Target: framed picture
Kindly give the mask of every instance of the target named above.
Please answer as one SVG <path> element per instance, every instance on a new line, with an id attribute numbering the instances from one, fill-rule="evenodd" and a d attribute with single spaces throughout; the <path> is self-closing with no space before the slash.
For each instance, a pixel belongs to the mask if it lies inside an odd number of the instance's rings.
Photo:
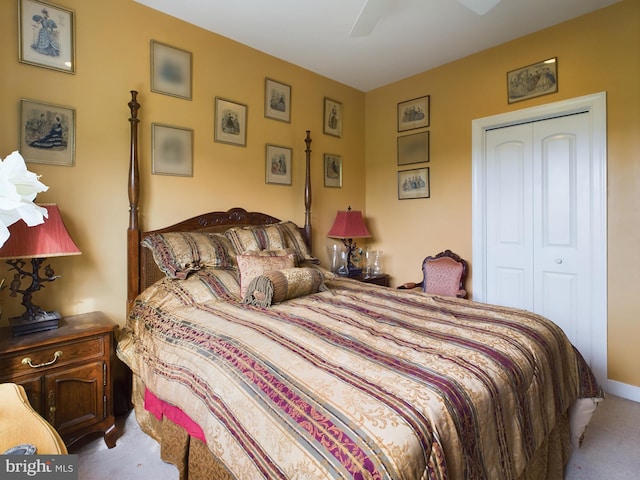
<path id="1" fill-rule="evenodd" d="M 430 180 L 429 167 L 422 168 L 402 171 L 398 171 L 398 199 L 402 200 L 405 199 L 428 198 L 430 197 Z"/>
<path id="2" fill-rule="evenodd" d="M 192 99 L 192 55 L 190 52 L 155 41 L 151 39 L 151 91 L 154 92 L 190 100 Z"/>
<path id="3" fill-rule="evenodd" d="M 69 166 L 73 166 L 75 161 L 75 110 L 69 107 L 54 105 L 23 99 L 20 103 L 20 137 L 19 141 L 21 153 L 27 162 Z"/>
<path id="4" fill-rule="evenodd" d="M 398 103 L 397 122 L 398 120 L 397 131 L 400 132 L 425 127 L 429 127 L 430 123 L 430 96 L 429 95 Z"/>
<path id="5" fill-rule="evenodd" d="M 266 183 L 273 184 L 291 185 L 292 152 L 291 148 L 266 144 Z"/>
<path id="6" fill-rule="evenodd" d="M 152 123 L 152 173 L 162 175 L 187 176 L 193 176 L 193 130 L 191 129 L 177 127 L 155 123 Z"/>
<path id="7" fill-rule="evenodd" d="M 19 14 L 19 62 L 52 69 L 67 73 L 74 74 L 76 69 L 75 54 L 75 17 L 73 11 L 41 0 L 19 0 L 18 6 Z"/>
<path id="8" fill-rule="evenodd" d="M 324 154 L 324 187 L 331 187 L 342 188 L 342 158 L 340 155 L 328 154 Z"/>
<path id="9" fill-rule="evenodd" d="M 291 120 L 291 87 L 287 85 L 268 78 L 265 78 L 265 110 L 264 117 L 289 123 Z"/>
<path id="10" fill-rule="evenodd" d="M 423 132 L 397 137 L 397 163 L 399 166 L 418 163 L 429 162 L 429 147 L 430 133 L 428 130 Z"/>
<path id="11" fill-rule="evenodd" d="M 216 97 L 215 98 L 215 111 L 214 116 L 215 120 L 214 131 L 214 139 L 216 142 L 232 144 L 240 146 L 246 146 L 247 122 L 247 106 L 242 104 Z"/>
<path id="12" fill-rule="evenodd" d="M 324 100 L 324 111 L 323 132 L 326 134 L 338 137 L 342 137 L 342 120 L 343 114 L 342 107 L 342 103 L 325 97 Z"/>
<path id="13" fill-rule="evenodd" d="M 552 58 L 514 70 L 507 72 L 508 103 L 512 103 L 532 98 L 558 92 L 557 58 Z"/>

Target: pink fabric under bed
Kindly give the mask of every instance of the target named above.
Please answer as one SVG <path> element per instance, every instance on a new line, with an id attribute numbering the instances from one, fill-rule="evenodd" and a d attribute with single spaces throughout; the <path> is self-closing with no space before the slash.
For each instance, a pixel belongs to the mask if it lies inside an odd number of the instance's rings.
<path id="1" fill-rule="evenodd" d="M 184 428 L 190 436 L 198 439 L 206 444 L 206 440 L 203 430 L 194 421 L 179 408 L 164 401 L 157 397 L 149 390 L 145 388 L 145 395 L 144 399 L 145 405 L 145 409 L 154 415 L 159 421 L 165 417 L 174 423 Z"/>

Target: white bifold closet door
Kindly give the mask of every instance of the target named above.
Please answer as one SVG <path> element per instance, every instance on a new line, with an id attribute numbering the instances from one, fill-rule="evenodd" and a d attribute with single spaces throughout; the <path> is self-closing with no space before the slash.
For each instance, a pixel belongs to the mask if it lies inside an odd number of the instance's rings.
<path id="1" fill-rule="evenodd" d="M 591 355 L 591 250 L 591 151 L 589 113 L 582 113 L 562 117 L 490 130 L 486 134 L 486 302 L 525 309 L 548 317 L 561 327 L 588 360 Z"/>

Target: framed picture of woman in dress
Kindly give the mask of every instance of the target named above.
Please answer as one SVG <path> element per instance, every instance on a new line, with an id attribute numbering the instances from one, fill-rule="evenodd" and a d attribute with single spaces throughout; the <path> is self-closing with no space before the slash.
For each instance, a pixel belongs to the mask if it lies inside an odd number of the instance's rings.
<path id="1" fill-rule="evenodd" d="M 338 137 L 342 137 L 342 120 L 343 116 L 342 107 L 342 103 L 325 97 L 324 100 L 324 121 L 323 132 L 326 134 Z"/>
<path id="2" fill-rule="evenodd" d="M 214 127 L 214 142 L 226 143 L 245 147 L 247 139 L 247 106 L 242 104 L 221 98 L 215 96 Z"/>
<path id="3" fill-rule="evenodd" d="M 27 162 L 51 164 L 69 166 L 73 166 L 75 161 L 75 110 L 69 107 L 54 105 L 23 99 L 20 105 L 20 151 Z"/>
<path id="4" fill-rule="evenodd" d="M 52 69 L 68 73 L 74 74 L 76 69 L 75 60 L 75 23 L 73 11 L 41 0 L 20 0 L 18 5 L 19 15 L 19 62 Z"/>

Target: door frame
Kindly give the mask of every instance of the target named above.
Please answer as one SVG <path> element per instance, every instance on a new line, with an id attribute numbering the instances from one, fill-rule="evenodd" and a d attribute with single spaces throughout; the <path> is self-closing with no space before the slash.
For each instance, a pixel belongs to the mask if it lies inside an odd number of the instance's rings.
<path id="1" fill-rule="evenodd" d="M 488 130 L 555 118 L 580 113 L 590 113 L 591 119 L 592 174 L 591 187 L 593 194 L 591 205 L 593 226 L 591 230 L 593 259 L 592 282 L 593 290 L 591 311 L 593 312 L 591 328 L 592 350 L 591 367 L 601 385 L 605 385 L 607 380 L 607 325 L 608 321 L 607 272 L 607 167 L 606 91 L 594 94 L 472 120 L 472 229 L 473 301 L 485 302 L 486 296 L 486 170 L 485 135 Z"/>

